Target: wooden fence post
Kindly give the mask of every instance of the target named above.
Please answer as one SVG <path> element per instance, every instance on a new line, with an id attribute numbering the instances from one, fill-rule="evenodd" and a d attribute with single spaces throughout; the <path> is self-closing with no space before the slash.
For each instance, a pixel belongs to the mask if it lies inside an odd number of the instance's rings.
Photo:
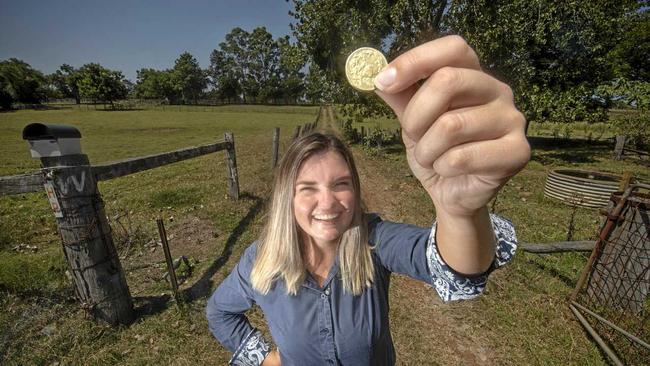
<path id="1" fill-rule="evenodd" d="M 617 160 L 621 160 L 623 156 L 623 152 L 626 138 L 625 135 L 616 135 L 616 139 L 615 152 L 614 150 L 615 155 L 614 159 Z"/>
<path id="2" fill-rule="evenodd" d="M 226 150 L 228 180 L 229 196 L 237 201 L 239 198 L 239 188 L 237 167 L 236 158 L 234 137 L 231 132 L 226 132 L 224 135 L 225 140 L 228 144 L 228 148 Z"/>
<path id="3" fill-rule="evenodd" d="M 300 137 L 301 133 L 301 126 L 299 125 L 295 127 L 294 132 L 292 139 L 292 141 Z"/>
<path id="4" fill-rule="evenodd" d="M 280 129 L 276 127 L 277 128 L 274 128 L 273 138 L 272 153 L 272 167 L 274 168 L 277 166 L 279 149 Z"/>
<path id="5" fill-rule="evenodd" d="M 68 263 L 75 288 L 76 294 L 85 309 L 89 311 L 95 318 L 103 320 L 113 325 L 131 323 L 134 319 L 133 303 L 112 237 L 111 229 L 107 221 L 103 201 L 98 190 L 96 180 L 92 172 L 87 156 L 81 153 L 81 149 L 78 147 L 69 152 L 60 152 L 61 156 L 45 156 L 34 155 L 36 148 L 32 148 L 32 156 L 39 157 L 44 167 L 45 181 L 45 189 L 56 217 L 58 228 L 62 241 L 64 254 Z M 33 124 L 26 127 L 23 137 L 31 141 L 41 140 L 30 135 L 28 128 L 36 126 L 35 135 L 43 135 L 58 131 L 54 125 Z M 76 129 L 68 126 L 57 126 L 63 129 L 74 130 L 80 139 L 80 135 Z"/>

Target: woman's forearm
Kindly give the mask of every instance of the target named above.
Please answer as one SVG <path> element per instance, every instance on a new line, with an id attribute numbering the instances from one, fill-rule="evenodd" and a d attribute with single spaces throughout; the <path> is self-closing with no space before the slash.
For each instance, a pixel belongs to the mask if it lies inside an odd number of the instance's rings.
<path id="1" fill-rule="evenodd" d="M 437 219 L 436 240 L 439 253 L 448 266 L 460 273 L 470 275 L 483 273 L 489 268 L 495 256 L 495 238 L 487 208 L 483 207 L 474 214 L 466 216 L 454 216 L 437 210 Z"/>

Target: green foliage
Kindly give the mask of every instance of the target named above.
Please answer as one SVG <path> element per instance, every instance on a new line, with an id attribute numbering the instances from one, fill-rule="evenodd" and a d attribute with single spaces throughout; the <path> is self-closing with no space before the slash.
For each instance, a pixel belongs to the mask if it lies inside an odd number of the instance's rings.
<path id="1" fill-rule="evenodd" d="M 180 96 L 172 81 L 172 74 L 171 70 L 167 70 L 161 71 L 149 68 L 144 68 L 137 71 L 137 79 L 135 87 L 135 94 L 138 98 L 149 99 L 165 99 L 167 103 L 172 104 L 178 103 Z"/>
<path id="2" fill-rule="evenodd" d="M 188 52 L 183 52 L 175 62 L 175 64 L 170 74 L 170 82 L 175 91 L 177 91 L 183 103 L 187 104 L 191 102 L 196 103 L 207 85 L 207 79 L 205 73 L 200 67 L 197 60 Z"/>
<path id="3" fill-rule="evenodd" d="M 604 118 L 605 101 L 594 97 L 596 88 L 612 79 L 615 61 L 610 52 L 622 38 L 632 36 L 624 32 L 624 26 L 638 5 L 636 1 L 603 1 L 594 3 L 585 1 L 563 2 L 544 0 L 533 2 L 523 0 L 509 1 L 466 1 L 453 2 L 449 12 L 447 22 L 449 29 L 465 37 L 469 44 L 475 48 L 485 68 L 505 81 L 513 88 L 519 106 L 530 121 L 547 120 L 566 122 L 580 120 L 600 120 Z"/>
<path id="4" fill-rule="evenodd" d="M 311 60 L 338 89 L 332 101 L 356 105 L 345 111 L 348 115 L 374 116 L 389 115 L 390 111 L 366 96 L 353 92 L 344 79 L 344 65 L 347 54 L 359 46 L 370 46 L 384 50 L 392 58 L 410 48 L 444 34 L 460 34 L 476 50 L 485 70 L 507 83 L 513 88 L 518 106 L 530 121 L 547 120 L 557 122 L 584 121 L 594 122 L 607 119 L 605 111 L 613 100 L 632 97 L 631 105 L 640 106 L 639 97 L 648 95 L 646 87 L 639 89 L 636 82 L 647 80 L 647 67 L 650 50 L 647 43 L 649 25 L 646 2 L 606 0 L 594 3 L 586 1 L 562 2 L 548 0 L 530 1 L 525 0 L 505 1 L 474 0 L 413 2 L 404 0 L 386 1 L 293 0 L 295 22 L 292 26 L 297 37 L 308 53 Z M 614 94 L 599 93 L 599 87 L 610 85 L 617 79 L 630 80 L 630 88 L 623 90 L 619 87 Z"/>
<path id="5" fill-rule="evenodd" d="M 32 104 L 39 103 L 45 99 L 46 95 L 45 76 L 39 71 L 33 69 L 30 65 L 23 61 L 15 58 L 11 58 L 0 62 L 0 107 L 4 109 L 9 109 L 13 103 L 17 102 L 21 103 Z"/>
<path id="6" fill-rule="evenodd" d="M 617 135 L 626 135 L 626 147 L 629 143 L 637 149 L 648 151 L 650 148 L 650 114 L 647 113 L 625 117 L 615 120 L 614 125 L 615 131 Z"/>
<path id="7" fill-rule="evenodd" d="M 597 89 L 598 94 L 610 101 L 613 100 L 623 104 L 626 107 L 638 108 L 643 111 L 650 109 L 650 81 L 645 81 L 631 80 L 624 78 L 618 78 L 607 84 L 602 85 Z"/>
<path id="8" fill-rule="evenodd" d="M 301 70 L 305 63 L 304 51 L 298 45 L 292 44 L 287 36 L 274 40 L 271 34 L 263 27 L 256 28 L 250 33 L 238 27 L 227 34 L 224 41 L 212 52 L 209 71 L 218 98 L 229 100 L 238 100 L 241 94 L 244 102 L 259 102 L 263 103 L 274 101 L 297 102 L 302 96 L 303 81 L 304 75 Z"/>
<path id="9" fill-rule="evenodd" d="M 383 49 L 392 57 L 417 44 L 438 34 L 441 20 L 447 1 L 426 1 L 414 2 L 405 0 L 393 1 L 374 0 L 361 2 L 357 1 L 322 0 L 293 0 L 294 10 L 290 13 L 297 21 L 291 25 L 298 40 L 309 56 L 310 71 L 307 77 L 308 99 L 314 100 L 321 99 L 329 103 L 342 103 L 353 105 L 344 112 L 349 116 L 372 116 L 391 115 L 391 110 L 373 96 L 357 93 L 347 83 L 344 73 L 347 55 L 358 47 L 367 46 Z M 316 92 L 318 84 L 323 85 L 324 91 L 320 95 Z"/>
<path id="10" fill-rule="evenodd" d="M 82 66 L 79 70 L 80 77 L 77 83 L 80 96 L 86 98 L 96 101 L 112 102 L 116 100 L 125 98 L 128 92 L 124 82 L 125 80 L 121 71 L 115 71 L 107 69 L 96 63 L 90 63 Z"/>
<path id="11" fill-rule="evenodd" d="M 79 70 L 67 64 L 63 64 L 56 72 L 50 75 L 50 81 L 53 87 L 60 93 L 62 98 L 74 98 L 77 105 L 80 104 L 79 82 L 82 76 Z"/>

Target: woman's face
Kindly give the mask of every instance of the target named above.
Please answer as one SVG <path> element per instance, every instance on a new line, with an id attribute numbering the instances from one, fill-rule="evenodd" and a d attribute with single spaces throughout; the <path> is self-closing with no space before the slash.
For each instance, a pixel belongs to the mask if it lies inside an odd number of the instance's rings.
<path id="1" fill-rule="evenodd" d="M 296 181 L 293 205 L 296 220 L 301 229 L 318 245 L 336 245 L 340 237 L 351 225 L 356 204 L 351 172 L 345 160 L 339 153 L 332 151 L 326 151 L 311 156 L 303 162 L 299 169 Z"/>

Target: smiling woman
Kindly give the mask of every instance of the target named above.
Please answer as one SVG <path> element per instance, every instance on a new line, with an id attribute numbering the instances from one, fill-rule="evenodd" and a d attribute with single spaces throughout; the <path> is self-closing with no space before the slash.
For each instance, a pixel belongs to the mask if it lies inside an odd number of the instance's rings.
<path id="1" fill-rule="evenodd" d="M 418 47 L 397 58 L 375 80 L 376 92 L 395 112 L 401 124 L 409 167 L 429 195 L 436 208 L 436 221 L 430 229 L 390 222 L 365 212 L 357 170 L 352 155 L 342 142 L 333 135 L 314 133 L 296 140 L 287 150 L 276 173 L 266 227 L 259 240 L 246 249 L 239 262 L 208 301 L 207 315 L 210 331 L 232 353 L 231 365 L 394 365 L 396 356 L 389 326 L 389 286 L 391 273 L 399 273 L 430 284 L 443 301 L 470 299 L 481 294 L 492 271 L 512 259 L 517 244 L 511 222 L 489 214 L 486 205 L 504 184 L 527 163 L 530 151 L 524 135 L 524 121 L 514 106 L 510 88 L 481 72 L 476 55 L 460 37 L 445 37 Z M 244 313 L 257 303 L 265 315 L 276 349 L 248 321 Z M 424 83 L 418 82 L 422 75 L 430 75 Z"/>

